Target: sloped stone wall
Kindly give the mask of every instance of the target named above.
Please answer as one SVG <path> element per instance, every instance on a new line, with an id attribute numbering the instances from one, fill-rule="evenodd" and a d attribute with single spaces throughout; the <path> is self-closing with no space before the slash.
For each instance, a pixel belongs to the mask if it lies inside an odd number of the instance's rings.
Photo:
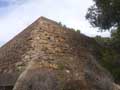
<path id="1" fill-rule="evenodd" d="M 94 40 L 78 32 L 64 26 L 54 21 L 52 21 L 43 17 L 36 21 L 30 26 L 8 43 L 0 49 L 0 69 L 2 74 L 11 73 L 19 73 L 20 77 L 19 75 L 17 82 L 15 79 L 16 83 L 14 87 L 14 90 L 40 90 L 41 86 L 44 90 L 119 90 L 113 82 L 113 79 L 108 71 L 107 71 L 99 65 L 93 52 L 98 48 L 99 48 L 99 46 L 94 48 L 95 47 L 90 44 L 95 44 Z M 11 81 L 9 83 L 13 81 L 11 79 Z"/>
<path id="2" fill-rule="evenodd" d="M 60 25 L 53 22 L 50 23 L 50 22 L 43 19 L 42 21 L 41 19 L 37 21 L 36 26 L 38 27 L 33 27 L 31 33 L 31 47 L 22 57 L 22 62 L 26 66 L 23 66 L 24 70 L 25 70 L 20 76 L 15 86 L 14 90 L 26 90 L 30 84 L 32 88 L 36 86 L 38 90 L 39 90 L 40 86 L 41 85 L 33 84 L 37 82 L 40 84 L 44 84 L 49 76 L 47 72 L 45 75 L 45 82 L 44 82 L 39 79 L 44 71 L 40 71 L 43 70 L 48 71 L 50 75 L 51 73 L 55 74 L 53 75 L 54 79 L 56 79 L 55 83 L 60 83 L 56 85 L 58 86 L 60 90 L 87 90 L 114 90 L 112 78 L 110 74 L 105 69 L 100 66 L 91 52 L 90 48 L 87 41 L 91 40 L 91 39 L 82 35 L 82 38 L 80 33 L 74 31 L 74 30 L 61 26 Z M 51 83 L 54 85 L 50 88 L 46 88 L 45 90 L 52 90 L 51 88 L 55 87 L 52 80 L 51 79 Z M 50 84 L 46 83 L 46 87 L 50 87 L 48 85 Z M 59 90 L 54 88 L 53 90 Z M 37 79 L 34 77 L 38 77 Z M 22 83 L 25 82 L 25 84 Z M 30 89 L 33 90 L 35 89 Z"/>

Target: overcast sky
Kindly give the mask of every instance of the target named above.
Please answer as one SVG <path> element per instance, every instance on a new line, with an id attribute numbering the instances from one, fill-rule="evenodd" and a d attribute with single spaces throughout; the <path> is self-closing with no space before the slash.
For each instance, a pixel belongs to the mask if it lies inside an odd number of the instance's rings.
<path id="1" fill-rule="evenodd" d="M 59 22 L 61 22 L 67 26 L 73 28 L 82 30 L 81 31 L 81 32 L 89 36 L 101 35 L 104 36 L 109 36 L 109 33 L 107 32 L 103 33 L 97 32 L 97 29 L 92 28 L 88 22 L 85 18 L 85 15 L 89 6 L 93 4 L 92 0 L 0 0 L 0 41 L 5 42 L 6 42 L 12 38 L 17 34 L 20 32 L 25 28 L 32 23 L 38 18 L 41 16 L 44 16 L 51 19 L 55 20 Z"/>

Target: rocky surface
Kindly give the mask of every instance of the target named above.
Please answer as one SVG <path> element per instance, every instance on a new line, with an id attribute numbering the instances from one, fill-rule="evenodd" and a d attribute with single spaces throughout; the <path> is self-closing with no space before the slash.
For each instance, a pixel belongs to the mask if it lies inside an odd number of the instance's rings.
<path id="1" fill-rule="evenodd" d="M 17 81 L 16 82 L 13 90 L 120 90 L 119 86 L 115 84 L 113 79 L 109 72 L 107 71 L 98 64 L 98 61 L 95 54 L 98 53 L 96 49 L 100 47 L 94 40 L 95 39 L 90 38 L 71 29 L 64 27 L 58 23 L 56 22 L 43 17 L 40 17 L 36 22 L 31 25 L 21 33 L 18 35 L 12 40 L 5 45 L 0 49 L 0 71 L 2 74 L 9 73 L 20 73 Z"/>

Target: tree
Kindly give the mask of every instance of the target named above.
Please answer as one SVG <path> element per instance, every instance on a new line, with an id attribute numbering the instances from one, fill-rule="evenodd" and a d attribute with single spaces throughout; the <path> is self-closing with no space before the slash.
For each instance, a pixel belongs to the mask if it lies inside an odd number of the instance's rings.
<path id="1" fill-rule="evenodd" d="M 86 17 L 89 21 L 93 27 L 99 27 L 101 31 L 102 29 L 102 31 L 105 30 L 109 30 L 113 31 L 111 32 L 111 36 L 110 40 L 111 38 L 110 42 L 111 40 L 110 44 L 112 47 L 113 48 L 120 52 L 120 0 L 93 0 L 95 3 L 89 8 L 87 13 L 86 16 Z"/>
<path id="2" fill-rule="evenodd" d="M 120 53 L 120 27 L 118 27 L 118 29 L 112 31 L 111 36 L 111 44 L 114 49 L 118 52 Z"/>
<path id="3" fill-rule="evenodd" d="M 113 27 L 119 27 L 120 25 L 120 0 L 92 0 L 95 2 L 94 5 L 93 5 L 89 8 L 87 13 L 86 15 L 86 19 L 88 19 L 92 26 L 97 27 L 98 27 L 102 30 L 108 30 L 112 28 Z"/>
<path id="4" fill-rule="evenodd" d="M 95 37 L 95 38 L 97 41 L 98 42 L 104 46 L 105 46 L 101 53 L 102 53 L 101 60 L 101 65 L 105 67 L 105 68 L 109 70 L 114 77 L 116 82 L 120 83 L 120 0 L 92 0 L 95 2 L 94 5 L 91 6 L 88 10 L 88 11 L 86 15 L 86 19 L 88 19 L 90 23 L 93 27 L 99 27 L 99 29 L 103 31 L 104 30 L 109 30 L 113 31 L 111 33 L 111 37 L 109 38 Z"/>

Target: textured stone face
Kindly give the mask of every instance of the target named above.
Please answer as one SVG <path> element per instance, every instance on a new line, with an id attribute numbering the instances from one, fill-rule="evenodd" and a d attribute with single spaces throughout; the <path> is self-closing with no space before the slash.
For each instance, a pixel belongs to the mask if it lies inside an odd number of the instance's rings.
<path id="1" fill-rule="evenodd" d="M 94 42 L 94 40 L 83 35 L 78 32 L 76 32 L 73 30 L 62 26 L 56 22 L 50 20 L 43 17 L 39 19 L 20 34 L 13 39 L 13 40 L 3 47 L 2 47 L 0 51 L 7 49 L 5 48 L 9 48 L 9 52 L 7 50 L 2 53 L 0 53 L 0 61 L 1 73 L 9 72 L 11 70 L 12 73 L 20 73 L 20 75 L 14 87 L 14 90 L 120 90 L 117 85 L 115 85 L 110 74 L 100 66 L 96 60 L 96 58 L 92 52 L 91 51 L 91 50 L 95 49 L 91 47 L 90 42 Z M 6 54 L 10 58 L 4 58 Z M 7 60 L 9 60 L 9 63 L 7 67 Z"/>

